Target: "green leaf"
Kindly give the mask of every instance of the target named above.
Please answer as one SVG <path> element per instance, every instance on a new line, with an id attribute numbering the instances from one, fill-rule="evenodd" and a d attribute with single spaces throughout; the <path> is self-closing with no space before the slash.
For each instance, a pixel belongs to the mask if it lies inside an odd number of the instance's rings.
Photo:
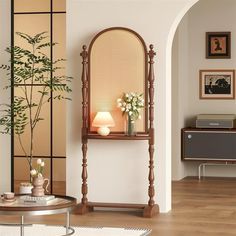
<path id="1" fill-rule="evenodd" d="M 44 119 L 41 116 L 41 109 L 45 102 L 54 99 L 61 100 L 65 99 L 70 100 L 66 95 L 72 91 L 69 85 L 73 78 L 65 75 L 55 76 L 55 72 L 59 73 L 60 70 L 64 68 L 63 64 L 66 60 L 62 58 L 57 59 L 53 61 L 43 51 L 47 48 L 53 47 L 57 44 L 48 42 L 47 32 L 42 32 L 32 36 L 25 33 L 17 32 L 16 35 L 25 41 L 28 45 L 25 49 L 20 45 L 14 45 L 16 46 L 6 48 L 6 52 L 13 56 L 9 61 L 9 65 L 1 65 L 0 69 L 5 71 L 10 85 L 5 86 L 5 89 L 7 89 L 15 87 L 21 91 L 21 96 L 14 96 L 13 103 L 11 104 L 1 104 L 2 109 L 0 111 L 0 121 L 1 133 L 11 133 L 12 131 L 19 136 L 25 132 L 27 126 L 31 125 L 30 120 L 32 120 L 35 125 Z M 23 87 L 26 84 L 34 85 L 34 82 L 42 86 L 34 87 L 34 92 L 40 94 L 39 99 L 30 96 L 30 88 Z M 51 92 L 57 92 L 54 94 L 51 98 Z M 40 98 L 44 99 L 44 95 L 46 100 L 39 101 Z M 34 116 L 38 111 L 39 113 L 35 118 Z M 34 112 L 30 113 L 30 110 Z"/>

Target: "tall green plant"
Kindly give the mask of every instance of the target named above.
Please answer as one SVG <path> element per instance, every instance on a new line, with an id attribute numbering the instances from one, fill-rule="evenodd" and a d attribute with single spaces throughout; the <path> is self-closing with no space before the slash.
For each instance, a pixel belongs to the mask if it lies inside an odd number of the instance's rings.
<path id="1" fill-rule="evenodd" d="M 46 55 L 43 51 L 48 50 L 49 53 L 51 47 L 55 46 L 55 43 L 48 42 L 48 37 L 46 32 L 42 32 L 33 36 L 33 37 L 25 33 L 17 32 L 17 35 L 26 42 L 26 48 L 19 46 L 8 47 L 6 50 L 11 56 L 10 63 L 13 67 L 6 65 L 1 65 L 0 68 L 7 71 L 7 74 L 9 78 L 9 84 L 6 89 L 13 87 L 21 90 L 21 95 L 14 95 L 14 101 L 10 104 L 1 104 L 2 109 L 1 110 L 0 125 L 2 128 L 0 132 L 10 134 L 13 132 L 18 139 L 21 148 L 28 161 L 31 171 L 32 167 L 32 160 L 34 153 L 34 139 L 35 129 L 39 123 L 45 119 L 41 114 L 42 107 L 52 99 L 60 100 L 69 99 L 66 95 L 72 91 L 68 84 L 71 82 L 72 78 L 65 75 L 58 75 L 60 70 L 63 68 L 59 64 L 66 59 L 59 59 L 52 61 L 50 57 Z M 30 149 L 28 154 L 22 141 L 22 136 L 29 125 L 30 133 Z M 35 98 L 33 94 L 38 93 L 39 97 Z"/>

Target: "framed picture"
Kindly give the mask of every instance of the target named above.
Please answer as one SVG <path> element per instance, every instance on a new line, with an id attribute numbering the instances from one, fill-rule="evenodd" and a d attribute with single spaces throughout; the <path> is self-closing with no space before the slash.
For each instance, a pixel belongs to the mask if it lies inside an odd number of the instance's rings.
<path id="1" fill-rule="evenodd" d="M 222 59 L 227 58 L 227 59 L 231 58 L 231 32 L 206 32 L 206 58 L 217 59 L 221 58 Z"/>
<path id="2" fill-rule="evenodd" d="M 200 70 L 199 75 L 199 81 L 200 81 L 199 85 L 199 89 L 200 99 L 234 99 L 235 97 L 235 71 L 233 70 Z"/>

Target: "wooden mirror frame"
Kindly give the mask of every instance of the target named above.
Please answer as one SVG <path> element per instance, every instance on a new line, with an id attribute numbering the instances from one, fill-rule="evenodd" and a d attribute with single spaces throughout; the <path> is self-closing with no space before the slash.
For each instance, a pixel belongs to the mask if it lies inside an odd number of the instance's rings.
<path id="1" fill-rule="evenodd" d="M 155 52 L 152 45 L 149 46 L 149 51 L 147 51 L 143 39 L 135 32 L 127 28 L 115 27 L 113 28 L 105 29 L 95 36 L 90 45 L 88 53 L 87 48 L 84 44 L 81 54 L 82 60 L 82 74 L 81 78 L 82 82 L 82 116 L 83 122 L 81 131 L 82 143 L 82 182 L 81 191 L 82 195 L 81 202 L 74 211 L 74 213 L 84 214 L 94 209 L 94 207 L 131 208 L 142 209 L 144 217 L 151 217 L 155 215 L 159 212 L 159 208 L 158 204 L 155 204 L 154 197 L 155 193 L 154 184 L 154 118 L 154 68 L 153 68 Z M 89 121 L 90 123 L 89 114 L 90 113 L 89 106 L 89 71 L 88 67 L 89 59 L 89 53 L 94 42 L 102 33 L 103 33 L 113 29 L 123 29 L 135 34 L 143 43 L 145 51 L 145 63 L 147 63 L 145 69 L 145 93 L 147 114 L 146 115 L 147 122 L 146 127 L 146 133 L 138 133 L 134 136 L 130 136 L 123 134 L 115 133 L 103 136 L 89 132 Z M 89 202 L 87 197 L 88 191 L 88 185 L 87 181 L 88 177 L 87 159 L 88 139 L 113 140 L 144 140 L 148 141 L 149 163 L 148 169 L 149 169 L 148 177 L 149 185 L 147 189 L 149 198 L 147 204 L 143 204 L 103 203 Z M 147 68 L 149 63 L 149 70 Z"/>
<path id="2" fill-rule="evenodd" d="M 143 66 L 144 64 L 143 71 L 144 69 L 143 77 L 143 81 L 139 82 L 144 84 L 142 93 L 144 98 L 145 103 L 144 110 L 142 113 L 142 120 L 143 124 L 141 126 L 143 127 L 142 130 L 137 130 L 138 133 L 148 134 L 148 57 L 147 48 L 145 43 L 142 37 L 136 32 L 130 29 L 122 27 L 112 27 L 103 30 L 96 35 L 94 37 L 89 45 L 88 52 L 88 133 L 93 134 L 97 132 L 92 128 L 92 119 L 95 117 L 91 117 L 92 115 L 92 104 L 93 102 L 91 96 L 91 89 L 92 91 L 91 84 L 93 79 L 91 75 L 91 63 L 92 59 L 91 57 L 92 51 L 97 39 L 98 39 L 103 35 L 106 33 L 114 31 L 125 31 L 132 34 L 135 38 L 136 37 L 142 47 L 143 53 L 144 58 L 140 58 L 139 60 L 142 61 L 143 59 Z M 120 130 L 111 131 L 111 135 L 113 133 L 117 133 L 124 134 L 124 127 Z M 113 83 L 112 85 L 111 83 L 111 90 L 114 86 Z M 121 117 L 120 120 L 122 119 Z"/>

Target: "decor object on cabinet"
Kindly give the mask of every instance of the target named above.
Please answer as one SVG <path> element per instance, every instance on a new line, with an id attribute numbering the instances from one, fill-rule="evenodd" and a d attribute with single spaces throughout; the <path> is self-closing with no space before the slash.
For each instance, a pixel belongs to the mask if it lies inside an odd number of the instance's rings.
<path id="1" fill-rule="evenodd" d="M 213 59 L 222 59 L 226 58 L 227 59 L 231 58 L 231 32 L 206 32 L 206 58 Z"/>
<path id="2" fill-rule="evenodd" d="M 122 115 L 126 115 L 127 124 L 126 125 L 126 134 L 129 135 L 134 135 L 136 134 L 135 129 L 135 123 L 137 119 L 141 119 L 140 111 L 144 106 L 144 100 L 142 96 L 142 94 L 134 93 L 136 92 L 131 92 L 127 93 L 124 93 L 122 97 L 117 99 L 117 106 L 121 109 L 122 113 Z"/>
<path id="3" fill-rule="evenodd" d="M 154 187 L 154 92 L 154 76 L 153 59 L 156 54 L 153 49 L 153 44 L 148 51 L 144 41 L 141 36 L 131 29 L 120 27 L 114 27 L 103 30 L 92 39 L 87 52 L 87 48 L 84 44 L 81 54 L 82 58 L 82 121 L 83 119 L 82 131 L 82 198 L 80 203 L 74 212 L 82 214 L 94 209 L 94 207 L 131 208 L 142 210 L 144 217 L 151 217 L 159 212 L 159 208 L 154 199 L 155 192 Z M 87 197 L 88 191 L 88 170 L 87 157 L 88 141 L 91 139 L 108 140 L 134 140 L 132 141 L 145 140 L 148 142 L 149 157 L 149 172 L 148 176 L 149 184 L 147 188 L 149 199 L 147 204 L 113 203 L 103 203 L 89 202 Z M 126 90 L 131 91 L 140 91 L 143 95 L 145 103 L 144 108 L 140 111 L 142 116 L 141 123 L 137 124 L 137 135 L 133 136 L 126 136 L 123 129 L 123 120 L 119 110 L 114 102 Z M 108 106 L 116 125 L 109 136 L 105 136 L 97 135 L 92 129 L 92 122 L 94 114 L 101 109 Z M 118 126 L 121 120 L 122 125 Z M 97 89 L 98 84 L 101 89 Z"/>
<path id="4" fill-rule="evenodd" d="M 236 115 L 234 114 L 198 114 L 196 118 L 196 128 L 218 128 L 216 129 L 226 128 L 231 129 L 236 127 Z"/>
<path id="5" fill-rule="evenodd" d="M 1 110 L 0 126 L 2 126 L 1 133 L 13 134 L 10 132 L 14 132 L 14 137 L 16 137 L 23 153 L 27 160 L 29 166 L 29 170 L 32 170 L 35 143 L 34 142 L 35 133 L 38 124 L 44 120 L 42 109 L 51 99 L 58 100 L 70 100 L 70 98 L 66 95 L 71 92 L 71 88 L 67 84 L 71 82 L 72 78 L 65 75 L 61 75 L 59 72 L 62 68 L 60 62 L 65 61 L 65 59 L 59 59 L 52 61 L 50 57 L 44 53 L 56 44 L 47 41 L 47 32 L 42 32 L 32 36 L 17 31 L 16 35 L 22 39 L 26 43 L 24 48 L 20 46 L 15 45 L 6 49 L 6 50 L 11 56 L 11 66 L 5 65 L 1 65 L 0 68 L 7 71 L 7 75 L 9 75 L 9 85 L 5 88 L 12 89 L 14 88 L 20 91 L 16 94 L 15 92 L 11 105 L 1 104 L 7 108 Z M 29 134 L 29 141 L 23 144 L 24 134 L 28 132 Z M 31 86 L 30 90 L 27 86 Z M 27 145 L 29 142 L 29 148 Z"/>
<path id="6" fill-rule="evenodd" d="M 102 136 L 107 136 L 110 132 L 109 126 L 110 127 L 114 127 L 115 125 L 114 121 L 110 113 L 108 112 L 97 112 L 97 113 L 92 123 L 93 128 L 94 127 L 98 127 L 97 132 L 99 134 Z"/>
<path id="7" fill-rule="evenodd" d="M 235 97 L 235 71 L 233 70 L 200 70 L 199 73 L 199 93 L 200 99 L 234 99 Z"/>

